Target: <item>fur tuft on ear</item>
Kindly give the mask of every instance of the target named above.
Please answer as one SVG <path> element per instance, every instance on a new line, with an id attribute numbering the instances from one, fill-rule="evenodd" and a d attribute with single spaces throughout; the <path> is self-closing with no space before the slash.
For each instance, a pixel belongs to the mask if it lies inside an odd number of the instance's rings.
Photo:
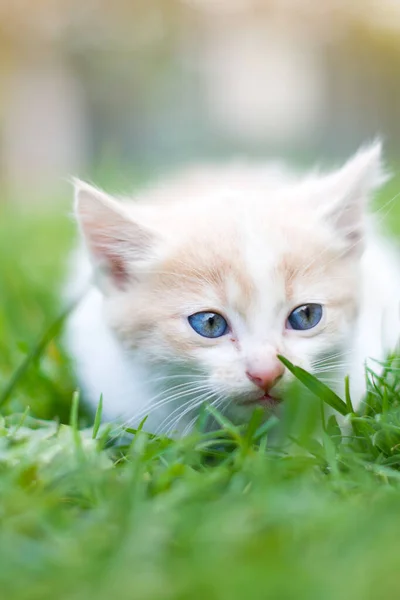
<path id="1" fill-rule="evenodd" d="M 384 184 L 388 178 L 383 166 L 382 155 L 382 144 L 379 139 L 367 147 L 360 148 L 356 154 L 346 162 L 344 166 L 338 171 L 337 176 L 344 180 L 352 187 L 354 192 L 358 192 L 360 195 L 368 193 Z"/>
<path id="2" fill-rule="evenodd" d="M 350 248 L 362 246 L 361 242 L 364 234 L 365 218 L 367 212 L 368 202 L 373 191 L 381 186 L 388 178 L 382 164 L 382 146 L 379 140 L 371 145 L 361 149 L 338 170 L 328 175 L 325 180 L 324 200 L 319 202 L 319 209 L 324 219 L 329 221 L 345 239 Z"/>
<path id="3" fill-rule="evenodd" d="M 153 244 L 153 234 L 134 222 L 125 209 L 123 204 L 113 199 L 103 192 L 82 181 L 74 179 L 75 191 L 75 213 L 94 266 L 104 272 L 115 286 L 122 288 L 134 274 L 134 262 L 146 258 Z"/>

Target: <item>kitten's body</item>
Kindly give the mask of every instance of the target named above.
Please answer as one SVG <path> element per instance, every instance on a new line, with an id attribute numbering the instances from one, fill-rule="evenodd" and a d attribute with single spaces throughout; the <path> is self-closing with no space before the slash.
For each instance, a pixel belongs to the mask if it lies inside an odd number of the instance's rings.
<path id="1" fill-rule="evenodd" d="M 300 178 L 277 166 L 263 168 L 236 164 L 228 168 L 202 168 L 142 193 L 138 202 L 117 203 L 85 184 L 79 184 L 77 212 L 98 279 L 98 287 L 92 286 L 69 321 L 67 338 L 86 397 L 95 404 L 103 393 L 106 418 L 120 418 L 135 425 L 149 412 L 148 429 L 168 432 L 173 428 L 183 432 L 189 428 L 203 401 L 213 402 L 237 420 L 245 419 L 261 394 L 247 372 L 276 362 L 278 353 L 323 377 L 342 394 L 344 376 L 349 373 L 353 400 L 358 404 L 365 390 L 364 362 L 370 357 L 381 360 L 396 345 L 399 335 L 400 276 L 394 251 L 377 235 L 365 215 L 365 199 L 380 180 L 379 147 L 361 153 L 336 173 Z M 200 336 L 188 325 L 187 316 L 208 309 L 225 315 L 231 329 L 226 336 L 211 340 Z M 299 332 L 287 328 L 287 316 L 294 307 L 310 302 L 319 303 L 324 306 L 324 318 L 313 330 Z M 91 277 L 92 268 L 84 248 L 76 253 L 69 292 L 74 296 Z M 273 396 L 282 396 L 291 374 L 285 372 L 272 388 Z"/>

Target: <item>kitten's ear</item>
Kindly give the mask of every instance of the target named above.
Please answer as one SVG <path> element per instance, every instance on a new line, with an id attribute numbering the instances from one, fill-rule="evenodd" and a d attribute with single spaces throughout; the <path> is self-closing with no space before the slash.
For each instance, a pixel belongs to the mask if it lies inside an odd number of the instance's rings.
<path id="1" fill-rule="evenodd" d="M 95 267 L 99 267 L 101 272 L 111 279 L 112 284 L 121 288 L 134 276 L 134 263 L 144 259 L 148 256 L 155 240 L 153 234 L 134 222 L 127 213 L 123 204 L 118 202 L 99 190 L 79 180 L 74 180 L 75 190 L 75 213 Z"/>
<path id="2" fill-rule="evenodd" d="M 331 223 L 344 238 L 350 247 L 362 246 L 361 242 L 364 234 L 365 218 L 368 201 L 373 191 L 384 183 L 387 179 L 382 164 L 382 149 L 380 141 L 357 152 L 342 168 L 326 177 L 325 181 L 327 185 L 325 198 L 319 201 L 319 208 L 323 217 Z"/>

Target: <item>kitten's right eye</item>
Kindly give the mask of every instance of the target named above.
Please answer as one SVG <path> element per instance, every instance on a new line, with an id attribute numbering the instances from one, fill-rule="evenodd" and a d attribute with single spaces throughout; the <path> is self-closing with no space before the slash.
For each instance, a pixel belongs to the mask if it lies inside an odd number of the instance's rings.
<path id="1" fill-rule="evenodd" d="M 290 314 L 287 320 L 287 324 L 291 330 L 308 330 L 314 328 L 321 321 L 323 313 L 323 308 L 321 304 L 311 303 L 295 308 Z"/>
<path id="2" fill-rule="evenodd" d="M 189 323 L 195 332 L 204 337 L 211 338 L 217 338 L 226 334 L 229 329 L 226 319 L 218 313 L 210 312 L 199 312 L 188 317 Z"/>

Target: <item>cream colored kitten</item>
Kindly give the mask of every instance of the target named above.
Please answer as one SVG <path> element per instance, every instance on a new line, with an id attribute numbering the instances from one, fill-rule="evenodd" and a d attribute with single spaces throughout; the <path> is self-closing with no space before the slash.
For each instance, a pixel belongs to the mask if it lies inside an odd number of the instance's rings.
<path id="1" fill-rule="evenodd" d="M 84 183 L 76 183 L 76 214 L 86 246 L 75 255 L 70 291 L 74 296 L 94 274 L 95 283 L 69 321 L 67 337 L 85 395 L 95 405 L 103 393 L 106 417 L 128 421 L 135 426 L 148 413 L 147 429 L 155 431 L 189 431 L 203 401 L 213 404 L 236 420 L 245 420 L 256 404 L 269 407 L 284 397 L 285 388 L 292 378 L 277 358 L 278 353 L 329 382 L 342 394 L 344 376 L 349 373 L 353 402 L 358 405 L 365 390 L 364 362 L 370 357 L 381 359 L 396 345 L 399 335 L 400 272 L 392 248 L 378 237 L 366 212 L 372 190 L 383 182 L 379 143 L 360 152 L 336 172 L 299 178 L 274 165 L 265 167 L 234 164 L 229 167 L 197 169 L 140 194 L 135 202 L 120 202 Z"/>

